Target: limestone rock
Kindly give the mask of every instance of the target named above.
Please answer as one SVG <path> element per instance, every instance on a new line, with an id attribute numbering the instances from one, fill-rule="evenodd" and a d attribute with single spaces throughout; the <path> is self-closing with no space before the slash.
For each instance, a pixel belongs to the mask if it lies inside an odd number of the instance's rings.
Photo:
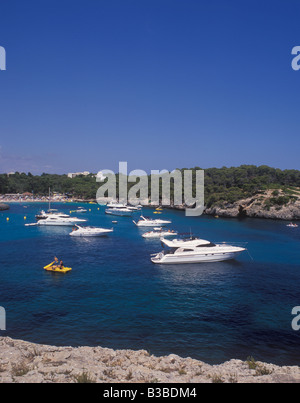
<path id="1" fill-rule="evenodd" d="M 119 350 L 97 347 L 82 347 L 76 348 L 39 345 L 3 337 L 0 340 L 0 383 L 82 383 L 87 382 L 110 383 L 155 383 L 159 382 L 168 383 L 284 383 L 300 383 L 300 370 L 298 366 L 284 367 L 258 362 L 251 362 L 251 368 L 248 362 L 233 359 L 220 365 L 212 365 L 190 358 L 182 358 L 173 354 L 165 357 L 156 357 L 149 354 L 145 351 Z"/>

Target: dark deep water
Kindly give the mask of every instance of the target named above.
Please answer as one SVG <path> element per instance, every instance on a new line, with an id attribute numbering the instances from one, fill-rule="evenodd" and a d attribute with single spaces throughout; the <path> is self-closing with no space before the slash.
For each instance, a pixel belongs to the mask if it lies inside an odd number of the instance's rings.
<path id="1" fill-rule="evenodd" d="M 218 263 L 166 266 L 152 265 L 149 255 L 162 249 L 159 240 L 146 240 L 141 237 L 142 230 L 134 226 L 130 218 L 106 216 L 103 208 L 96 205 L 85 205 L 92 210 L 79 216 L 89 219 L 88 224 L 110 228 L 114 219 L 118 221 L 114 233 L 105 238 L 75 239 L 69 236 L 70 228 L 52 228 L 24 227 L 24 223 L 34 222 L 34 215 L 45 205 L 27 204 L 27 208 L 21 205 L 14 204 L 9 212 L 0 212 L 0 305 L 6 309 L 7 331 L 0 331 L 0 335 L 46 344 L 61 345 L 97 345 L 119 349 L 145 349 L 156 355 L 177 354 L 185 357 L 189 356 L 211 363 L 220 363 L 232 358 L 246 359 L 249 355 L 258 360 L 288 365 L 300 363 L 300 333 L 292 330 L 292 307 L 300 305 L 300 228 L 287 228 L 287 222 L 252 219 L 239 220 L 231 219 L 217 219 L 209 217 L 186 218 L 184 212 L 165 210 L 160 217 L 171 218 L 173 223 L 170 227 L 186 233 L 191 229 L 194 235 L 216 242 L 225 241 L 248 242 L 249 253 L 244 253 L 235 261 Z M 44 266 L 52 261 L 55 254 L 74 270 L 66 275 L 48 273 L 43 270 Z M 54 206 L 67 213 L 76 206 L 63 204 Z M 143 214 L 152 216 L 152 210 L 146 210 Z"/>

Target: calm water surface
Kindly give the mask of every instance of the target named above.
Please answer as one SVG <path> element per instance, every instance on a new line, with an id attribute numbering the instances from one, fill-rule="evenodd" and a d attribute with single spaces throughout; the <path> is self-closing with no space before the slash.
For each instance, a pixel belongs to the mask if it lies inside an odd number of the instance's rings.
<path id="1" fill-rule="evenodd" d="M 140 236 L 145 231 L 134 226 L 130 218 L 106 216 L 103 208 L 96 205 L 86 205 L 90 211 L 79 216 L 89 219 L 87 224 L 111 228 L 113 219 L 118 220 L 114 233 L 105 238 L 75 239 L 69 236 L 70 229 L 25 227 L 25 223 L 34 222 L 35 214 L 47 205 L 28 204 L 26 208 L 19 204 L 13 204 L 9 212 L 0 213 L 0 305 L 7 310 L 7 331 L 0 334 L 33 342 L 58 345 L 85 345 L 115 348 L 144 349 L 155 355 L 175 354 L 192 357 L 211 363 L 219 363 L 232 358 L 246 359 L 250 355 L 259 360 L 289 365 L 300 363 L 300 333 L 291 329 L 291 309 L 300 304 L 300 228 L 287 228 L 285 222 L 253 219 L 238 220 L 232 219 L 216 219 L 208 217 L 186 218 L 183 212 L 165 210 L 160 217 L 172 219 L 172 228 L 186 233 L 192 230 L 194 235 L 216 242 L 227 241 L 237 241 L 248 242 L 249 253 L 241 254 L 236 261 L 217 263 L 167 266 L 151 264 L 150 255 L 162 249 L 159 240 L 145 240 Z M 42 267 L 52 261 L 54 254 L 66 264 L 74 270 L 66 275 L 45 272 Z M 76 206 L 63 204 L 54 206 L 67 213 Z M 151 209 L 143 214 L 155 217 Z"/>

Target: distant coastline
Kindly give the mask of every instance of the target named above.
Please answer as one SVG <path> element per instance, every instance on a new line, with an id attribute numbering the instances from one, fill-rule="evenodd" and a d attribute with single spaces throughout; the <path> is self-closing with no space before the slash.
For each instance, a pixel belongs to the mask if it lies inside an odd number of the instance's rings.
<path id="1" fill-rule="evenodd" d="M 217 218 L 250 218 L 271 219 L 287 221 L 295 221 L 300 220 L 300 199 L 294 201 L 282 206 L 269 206 L 266 208 L 263 207 L 261 201 L 261 193 L 259 196 L 240 200 L 234 203 L 224 202 L 220 205 L 216 205 L 205 209 L 203 214 Z M 50 202 L 46 199 L 38 199 L 32 200 L 24 199 L 17 200 L 1 199 L 0 207 L 0 211 L 9 210 L 9 204 L 44 204 Z M 88 203 L 97 204 L 96 199 L 73 199 L 71 200 L 61 199 L 51 202 L 52 204 L 59 203 L 63 203 L 67 204 L 72 203 Z M 169 209 L 183 211 L 187 206 L 183 205 L 179 206 L 172 205 L 170 206 L 160 206 L 165 209 Z M 149 205 L 144 208 L 155 208 L 160 207 L 157 205 L 153 206 Z"/>
<path id="2" fill-rule="evenodd" d="M 266 166 L 242 165 L 238 167 L 208 168 L 204 170 L 205 214 L 216 217 L 239 218 L 244 217 L 286 220 L 291 221 L 300 219 L 300 170 L 282 170 Z M 84 172 L 79 175 L 73 176 L 49 174 L 35 175 L 15 172 L 10 174 L 0 174 L 0 202 L 9 203 L 17 202 L 22 203 L 40 202 L 41 203 L 49 203 L 49 189 L 51 189 L 51 203 L 82 202 L 95 202 L 95 196 L 101 185 L 95 179 L 95 174 L 88 174 Z M 174 185 L 170 182 L 170 198 L 174 201 Z M 185 209 L 186 205 L 176 206 L 164 206 L 164 208 Z M 191 168 L 194 176 L 199 167 Z M 130 190 L 134 183 L 128 183 L 128 190 Z M 193 181 L 193 193 L 197 189 Z M 118 189 L 116 189 L 116 196 L 118 199 Z M 118 173 L 115 178 L 118 180 Z"/>

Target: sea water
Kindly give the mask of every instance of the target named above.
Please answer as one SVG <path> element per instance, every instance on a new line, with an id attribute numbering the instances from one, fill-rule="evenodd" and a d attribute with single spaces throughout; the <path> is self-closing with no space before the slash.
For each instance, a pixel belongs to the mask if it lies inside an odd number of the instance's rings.
<path id="1" fill-rule="evenodd" d="M 99 346 L 117 349 L 144 349 L 155 355 L 177 354 L 183 357 L 192 357 L 212 364 L 235 358 L 245 360 L 249 355 L 259 360 L 280 364 L 291 365 L 300 363 L 300 333 L 292 329 L 292 308 L 300 305 L 300 228 L 287 228 L 286 222 L 260 219 L 218 219 L 206 216 L 198 217 L 185 217 L 184 212 L 164 209 L 162 215 L 155 215 L 151 209 L 144 209 L 144 215 L 172 220 L 172 229 L 216 242 L 247 242 L 247 251 L 232 261 L 213 263 L 166 265 L 154 265 L 150 260 L 150 255 L 163 250 L 159 239 L 145 239 L 140 235 L 148 229 L 137 228 L 130 217 L 115 217 L 105 215 L 105 207 L 88 204 L 86 213 L 71 213 L 87 220 L 87 224 L 115 229 L 108 237 L 94 238 L 79 238 L 68 236 L 72 228 L 60 227 L 26 227 L 25 223 L 35 222 L 35 214 L 47 205 L 29 204 L 11 204 L 10 211 L 0 213 L 0 305 L 6 311 L 6 331 L 0 331 L 0 336 L 7 336 L 32 342 L 62 346 Z M 65 275 L 46 272 L 43 267 L 53 261 L 55 255 L 74 270 Z M 73 204 L 58 204 L 52 206 L 68 214 L 78 206 Z"/>

